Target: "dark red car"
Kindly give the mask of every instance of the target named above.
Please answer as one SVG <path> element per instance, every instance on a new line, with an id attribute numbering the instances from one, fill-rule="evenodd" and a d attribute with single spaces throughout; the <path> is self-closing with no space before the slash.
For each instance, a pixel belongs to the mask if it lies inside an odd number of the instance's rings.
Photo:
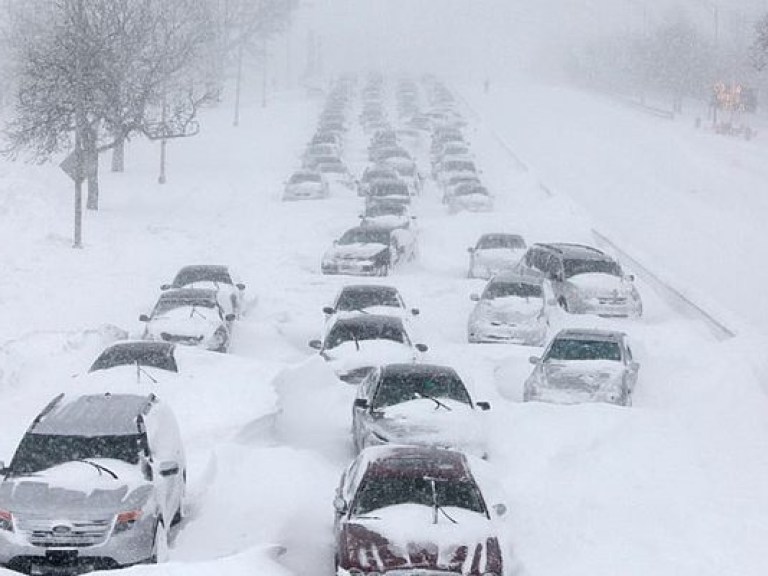
<path id="1" fill-rule="evenodd" d="M 364 449 L 343 474 L 334 500 L 337 574 L 376 576 L 392 571 L 399 576 L 412 572 L 423 574 L 456 573 L 468 576 L 501 576 L 503 572 L 502 552 L 487 505 L 471 471 L 466 457 L 460 452 L 423 446 L 383 446 Z M 491 507 L 496 515 L 503 515 L 506 509 L 502 503 Z"/>

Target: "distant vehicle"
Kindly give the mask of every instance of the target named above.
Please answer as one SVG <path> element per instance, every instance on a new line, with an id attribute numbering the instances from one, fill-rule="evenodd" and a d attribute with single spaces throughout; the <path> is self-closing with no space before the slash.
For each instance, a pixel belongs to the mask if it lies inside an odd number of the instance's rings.
<path id="1" fill-rule="evenodd" d="M 416 217 L 411 215 L 408 204 L 397 202 L 378 201 L 367 206 L 361 216 L 361 226 L 369 226 L 395 228 L 414 229 L 414 222 Z"/>
<path id="2" fill-rule="evenodd" d="M 468 278 L 489 278 L 496 274 L 513 270 L 519 263 L 526 250 L 526 243 L 522 236 L 516 234 L 498 233 L 488 233 L 481 236 L 474 247 L 467 248 L 470 256 Z"/>
<path id="3" fill-rule="evenodd" d="M 367 226 L 360 226 L 346 231 L 323 256 L 321 268 L 323 274 L 345 274 L 375 276 L 386 276 L 400 263 L 413 258 L 415 254 L 415 236 L 410 232 L 401 228 L 391 228 Z"/>
<path id="4" fill-rule="evenodd" d="M 238 318 L 242 315 L 244 307 L 245 284 L 241 282 L 228 266 L 220 265 L 189 265 L 180 269 L 171 283 L 162 285 L 161 290 L 166 290 L 182 288 L 205 288 L 215 290 L 225 313 L 232 313 Z"/>
<path id="5" fill-rule="evenodd" d="M 3 479 L 0 485 L 0 565 L 13 570 L 33 574 L 71 574 L 165 561 L 168 548 L 168 530 L 183 518 L 186 487 L 186 461 L 178 427 L 173 412 L 153 395 L 103 393 L 82 395 L 61 394 L 52 400 L 34 420 L 23 437 L 8 467 L 0 463 Z"/>
<path id="6" fill-rule="evenodd" d="M 121 341 L 107 347 L 97 358 L 90 367 L 89 372 L 101 371 L 123 366 L 135 366 L 139 368 L 150 367 L 177 373 L 178 368 L 174 353 L 175 345 L 171 343 L 140 340 L 136 341 Z"/>
<path id="7" fill-rule="evenodd" d="M 396 182 L 400 181 L 400 178 L 395 170 L 391 168 L 378 166 L 367 167 L 357 184 L 358 196 L 366 196 L 370 190 L 370 186 L 375 182 L 382 181 L 392 181 Z"/>
<path id="8" fill-rule="evenodd" d="M 366 449 L 359 454 L 342 475 L 334 500 L 335 518 L 334 524 L 336 576 L 351 574 L 425 574 L 431 576 L 442 574 L 460 574 L 472 576 L 505 574 L 501 545 L 490 517 L 506 514 L 506 505 L 499 503 L 488 505 L 464 455 L 456 451 L 420 446 L 380 446 Z"/>
<path id="9" fill-rule="evenodd" d="M 215 290 L 184 288 L 165 291 L 160 297 L 150 315 L 141 315 L 139 319 L 146 324 L 143 339 L 148 340 L 156 340 L 199 347 L 218 352 L 227 352 L 231 341 L 231 324 L 235 318 L 234 314 L 226 314 L 219 303 Z"/>
<path id="10" fill-rule="evenodd" d="M 569 404 L 583 402 L 606 402 L 630 407 L 640 365 L 634 361 L 626 334 L 620 332 L 592 329 L 570 329 L 560 331 L 549 344 L 541 358 L 531 356 L 530 361 L 536 366 L 524 385 L 524 401 L 533 400 Z"/>
<path id="11" fill-rule="evenodd" d="M 570 313 L 583 314 L 596 314 L 602 316 L 627 316 L 638 317 L 642 315 L 642 302 L 632 275 L 625 275 L 620 266 L 612 257 L 595 248 L 577 244 L 554 243 L 550 244 L 535 244 L 528 249 L 520 264 L 522 273 L 539 274 L 550 281 L 557 301 L 563 309 Z"/>
<path id="12" fill-rule="evenodd" d="M 488 212 L 493 210 L 494 205 L 493 198 L 486 187 L 470 182 L 471 183 L 459 184 L 453 188 L 447 202 L 450 213 L 457 213 L 461 211 L 478 212 Z"/>
<path id="13" fill-rule="evenodd" d="M 355 184 L 354 178 L 352 176 L 345 165 L 340 161 L 333 161 L 331 162 L 321 162 L 316 165 L 317 171 L 321 173 L 324 179 L 330 184 L 338 184 L 350 189 L 354 188 Z"/>
<path id="14" fill-rule="evenodd" d="M 285 201 L 289 201 L 309 199 L 320 199 L 327 198 L 330 194 L 328 183 L 320 172 L 312 171 L 298 171 L 292 175 L 286 184 L 282 199 Z"/>
<path id="15" fill-rule="evenodd" d="M 380 161 L 380 165 L 393 169 L 397 174 L 399 178 L 407 184 L 411 195 L 419 195 L 422 190 L 422 177 L 417 168 L 416 162 L 412 159 L 399 156 L 391 156 Z"/>
<path id="16" fill-rule="evenodd" d="M 374 181 L 370 186 L 366 198 L 366 209 L 370 206 L 378 202 L 389 202 L 387 203 L 397 202 L 405 204 L 411 204 L 411 192 L 408 185 L 402 181 Z"/>
<path id="17" fill-rule="evenodd" d="M 481 295 L 472 294 L 472 300 L 477 303 L 470 315 L 468 323 L 468 342 L 506 342 L 540 346 L 545 343 L 549 322 L 549 315 L 544 281 L 540 278 L 520 276 L 512 273 L 496 275 L 488 282 Z"/>
<path id="18" fill-rule="evenodd" d="M 337 144 L 330 142 L 326 142 L 324 143 L 310 143 L 304 153 L 303 158 L 308 159 L 312 159 L 318 157 L 326 157 L 330 156 L 339 157 L 341 150 Z"/>
<path id="19" fill-rule="evenodd" d="M 482 187 L 482 183 L 479 179 L 478 175 L 470 173 L 458 173 L 460 174 L 455 174 L 446 179 L 443 185 L 443 191 L 442 202 L 445 204 L 450 205 L 456 190 L 462 186 L 471 186 Z"/>
<path id="20" fill-rule="evenodd" d="M 343 139 L 335 132 L 330 132 L 318 131 L 313 137 L 310 144 L 314 145 L 319 144 L 330 144 L 335 146 L 337 151 L 341 152 L 343 149 Z"/>
<path id="21" fill-rule="evenodd" d="M 415 444 L 460 450 L 481 457 L 487 457 L 487 449 L 482 426 L 475 407 L 485 410 L 491 409 L 488 402 L 474 402 L 461 378 L 452 367 L 409 363 L 405 364 L 388 364 L 375 369 L 361 382 L 352 408 L 352 420 L 353 440 L 356 452 L 368 447 L 390 444 Z"/>
<path id="22" fill-rule="evenodd" d="M 444 161 L 437 167 L 437 181 L 443 188 L 451 178 L 457 176 L 473 176 L 478 177 L 478 171 L 474 162 L 470 159 L 456 159 L 452 158 Z"/>
<path id="23" fill-rule="evenodd" d="M 319 155 L 309 155 L 305 154 L 302 159 L 302 168 L 306 170 L 317 171 L 319 166 L 322 164 L 343 164 L 343 162 L 337 154 Z"/>
<path id="24" fill-rule="evenodd" d="M 323 311 L 328 321 L 335 321 L 336 318 L 353 316 L 361 314 L 369 314 L 390 315 L 406 319 L 411 316 L 419 315 L 419 308 L 408 308 L 396 287 L 377 284 L 358 284 L 344 286 L 337 295 L 332 305 L 324 307 Z"/>
<path id="25" fill-rule="evenodd" d="M 418 353 L 427 351 L 425 344 L 414 344 L 406 326 L 402 319 L 395 316 L 376 314 L 361 314 L 353 316 L 337 318 L 326 332 L 323 340 L 313 340 L 309 342 L 310 347 L 319 351 L 321 356 L 330 363 L 340 379 L 345 382 L 357 384 L 376 366 L 384 362 L 408 363 L 417 361 Z"/>

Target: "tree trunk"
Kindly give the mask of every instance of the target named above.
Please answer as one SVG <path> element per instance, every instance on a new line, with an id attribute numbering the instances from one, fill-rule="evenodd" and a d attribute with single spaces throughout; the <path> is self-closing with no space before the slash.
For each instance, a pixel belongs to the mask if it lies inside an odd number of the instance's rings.
<path id="1" fill-rule="evenodd" d="M 86 152 L 88 153 L 89 159 L 88 163 L 90 170 L 87 177 L 88 182 L 87 205 L 87 209 L 92 210 L 98 210 L 99 206 L 99 186 L 98 177 L 99 173 L 98 164 L 98 151 L 92 148 Z"/>
<path id="2" fill-rule="evenodd" d="M 125 139 L 120 138 L 116 143 L 112 151 L 111 170 L 113 172 L 117 172 L 121 173 L 124 172 L 125 143 Z"/>

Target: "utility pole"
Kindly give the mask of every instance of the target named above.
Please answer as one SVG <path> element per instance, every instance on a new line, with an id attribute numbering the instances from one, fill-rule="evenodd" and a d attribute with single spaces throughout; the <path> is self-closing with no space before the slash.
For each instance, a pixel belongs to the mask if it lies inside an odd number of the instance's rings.
<path id="1" fill-rule="evenodd" d="M 166 153 L 167 141 L 166 134 L 167 130 L 166 126 L 167 116 L 167 101 L 164 93 L 161 114 L 161 124 L 162 136 L 160 146 L 160 172 L 158 178 L 158 184 L 166 184 Z"/>
<path id="2" fill-rule="evenodd" d="M 75 168 L 74 187 L 75 196 L 74 201 L 74 233 L 73 248 L 82 249 L 82 207 L 83 183 L 85 174 L 84 161 L 83 140 L 86 118 L 84 107 L 83 56 L 83 43 L 79 42 L 76 55 L 76 65 L 75 63 L 77 92 L 75 107 Z M 83 22 L 83 0 L 75 0 L 76 21 L 79 27 Z M 77 32 L 82 33 L 82 28 Z"/>
<path id="3" fill-rule="evenodd" d="M 262 85 L 262 99 L 261 104 L 262 108 L 265 108 L 267 104 L 267 76 L 268 72 L 267 59 L 267 34 L 263 32 L 262 47 L 263 59 L 262 66 L 263 64 Z"/>

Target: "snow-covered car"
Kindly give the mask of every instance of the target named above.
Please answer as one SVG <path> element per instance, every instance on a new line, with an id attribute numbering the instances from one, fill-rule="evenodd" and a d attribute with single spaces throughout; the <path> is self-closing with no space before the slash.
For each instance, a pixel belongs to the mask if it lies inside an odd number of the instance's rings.
<path id="1" fill-rule="evenodd" d="M 520 235 L 504 233 L 490 233 L 481 235 L 474 247 L 469 247 L 470 260 L 468 274 L 468 278 L 489 278 L 494 275 L 514 270 L 525 253 L 526 247 L 525 241 Z"/>
<path id="2" fill-rule="evenodd" d="M 390 444 L 417 444 L 459 450 L 480 457 L 487 457 L 487 446 L 479 411 L 491 409 L 489 402 L 474 402 L 461 378 L 453 368 L 428 364 L 389 364 L 375 369 L 360 383 L 352 410 L 352 422 L 353 442 L 357 451 L 370 446 Z"/>
<path id="3" fill-rule="evenodd" d="M 169 290 L 162 293 L 151 313 L 147 315 L 140 315 L 139 320 L 145 323 L 144 340 L 156 340 L 199 347 L 214 351 L 227 352 L 231 339 L 231 325 L 235 318 L 235 314 L 225 313 L 218 300 L 216 291 L 208 289 L 184 288 Z"/>
<path id="4" fill-rule="evenodd" d="M 310 347 L 319 351 L 320 355 L 331 365 L 340 379 L 346 382 L 357 384 L 375 367 L 383 363 L 408 363 L 418 361 L 419 353 L 426 352 L 427 346 L 423 344 L 415 344 L 403 320 L 396 316 L 376 314 L 362 314 L 353 316 L 337 318 L 327 331 L 323 340 L 310 340 Z"/>
<path id="5" fill-rule="evenodd" d="M 456 174 L 447 179 L 444 183 L 442 201 L 445 204 L 449 204 L 456 189 L 462 186 L 483 186 L 479 178 L 476 174 L 466 173 Z"/>
<path id="6" fill-rule="evenodd" d="M 238 319 L 242 314 L 244 307 L 245 284 L 239 280 L 228 266 L 220 265 L 209 265 L 190 265 L 181 268 L 176 275 L 171 283 L 162 285 L 161 290 L 166 290 L 184 288 L 198 288 L 215 290 L 222 306 L 226 313 L 233 313 Z"/>
<path id="7" fill-rule="evenodd" d="M 541 275 L 550 281 L 557 302 L 567 312 L 579 314 L 596 314 L 602 316 L 625 316 L 638 317 L 642 315 L 642 302 L 638 291 L 634 283 L 634 276 L 624 274 L 620 264 L 610 256 L 595 248 L 577 244 L 554 243 L 550 244 L 535 244 L 528 249 L 520 264 L 521 272 Z"/>
<path id="8" fill-rule="evenodd" d="M 409 205 L 399 202 L 379 201 L 366 206 L 364 212 L 361 216 L 361 226 L 376 226 L 380 227 L 414 229 L 415 216 L 411 215 Z"/>
<path id="9" fill-rule="evenodd" d="M 448 197 L 447 203 L 450 213 L 456 213 L 461 211 L 476 212 L 488 212 L 493 210 L 494 204 L 493 198 L 488 189 L 484 186 L 473 183 L 465 183 L 454 187 Z"/>
<path id="10" fill-rule="evenodd" d="M 357 184 L 357 188 L 358 196 L 367 196 L 369 190 L 372 183 L 379 181 L 392 181 L 396 182 L 400 180 L 398 174 L 391 168 L 377 166 L 367 167 Z"/>
<path id="11" fill-rule="evenodd" d="M 324 143 L 310 143 L 302 156 L 302 160 L 308 164 L 313 164 L 314 158 L 331 156 L 340 157 L 341 152 L 339 147 L 333 143 L 328 142 Z"/>
<path id="12" fill-rule="evenodd" d="M 335 321 L 336 318 L 352 316 L 362 314 L 376 314 L 397 316 L 407 321 L 411 317 L 419 314 L 419 309 L 407 307 L 397 287 L 377 284 L 358 284 L 343 286 L 330 306 L 323 307 L 323 312 L 326 318 L 326 323 Z"/>
<path id="13" fill-rule="evenodd" d="M 0 485 L 0 566 L 31 574 L 74 574 L 166 560 L 169 528 L 183 518 L 186 480 L 186 462 L 180 434 L 174 415 L 155 395 L 107 393 L 79 395 L 60 394 L 50 402 L 34 420 L 22 438 L 8 467 L 0 464 L 3 479 Z"/>
<path id="14" fill-rule="evenodd" d="M 328 184 L 321 173 L 316 171 L 301 170 L 294 173 L 286 183 L 282 197 L 283 201 L 290 201 L 310 199 L 320 199 L 327 198 L 330 194 L 329 188 Z"/>
<path id="15" fill-rule="evenodd" d="M 90 373 L 126 366 L 142 369 L 149 367 L 172 372 L 178 372 L 178 367 L 175 357 L 175 344 L 157 341 L 136 340 L 138 341 L 121 341 L 113 344 L 104 349 L 92 364 L 89 370 Z"/>
<path id="16" fill-rule="evenodd" d="M 355 186 L 355 181 L 346 166 L 340 161 L 335 161 L 331 162 L 321 162 L 316 165 L 317 171 L 321 173 L 324 179 L 331 185 L 340 185 L 348 189 L 353 189 Z"/>
<path id="17" fill-rule="evenodd" d="M 505 575 L 503 554 L 492 518 L 506 513 L 506 506 L 501 503 L 488 504 L 464 454 L 456 451 L 423 446 L 381 446 L 364 449 L 343 473 L 333 502 L 335 513 L 334 527 L 336 576 L 385 574 L 403 576 L 461 574 L 467 576 Z"/>
<path id="18" fill-rule="evenodd" d="M 365 206 L 367 207 L 378 202 L 399 202 L 405 204 L 411 204 L 411 191 L 407 183 L 401 180 L 396 181 L 376 181 L 371 184 L 365 199 Z"/>
<path id="19" fill-rule="evenodd" d="M 323 256 L 321 270 L 323 274 L 345 274 L 371 276 L 387 276 L 396 265 L 415 256 L 415 237 L 410 231 L 400 228 L 360 226 L 346 231 Z"/>
<path id="20" fill-rule="evenodd" d="M 422 188 L 422 178 L 418 171 L 417 166 L 415 161 L 409 158 L 403 158 L 404 157 L 391 157 L 381 160 L 380 165 L 394 169 L 401 180 L 407 184 L 412 195 L 420 195 Z"/>
<path id="21" fill-rule="evenodd" d="M 532 356 L 530 360 L 535 366 L 524 386 L 524 401 L 543 401 L 568 404 L 584 402 L 606 402 L 630 407 L 634 389 L 638 378 L 639 364 L 634 360 L 627 336 L 622 332 L 593 329 L 567 329 L 559 332 L 548 345 L 541 358 Z"/>
<path id="22" fill-rule="evenodd" d="M 459 158 L 449 157 L 439 164 L 436 174 L 438 183 L 444 188 L 452 177 L 459 175 L 469 175 L 478 176 L 478 170 L 473 160 L 468 158 Z"/>
<path id="23" fill-rule="evenodd" d="M 549 317 L 544 281 L 539 278 L 506 273 L 493 277 L 486 285 L 481 295 L 472 294 L 471 298 L 476 304 L 470 315 L 468 323 L 468 339 L 469 343 L 486 342 L 506 342 L 540 346 L 545 343 L 548 329 Z"/>

